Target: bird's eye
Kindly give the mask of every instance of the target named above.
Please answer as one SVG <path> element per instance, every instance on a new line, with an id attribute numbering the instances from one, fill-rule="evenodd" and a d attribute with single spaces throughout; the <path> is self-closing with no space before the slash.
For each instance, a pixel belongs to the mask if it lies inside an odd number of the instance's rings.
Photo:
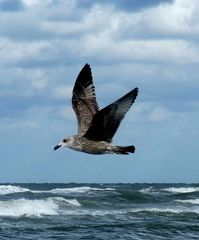
<path id="1" fill-rule="evenodd" d="M 66 143 L 66 139 L 64 139 L 63 142 Z"/>

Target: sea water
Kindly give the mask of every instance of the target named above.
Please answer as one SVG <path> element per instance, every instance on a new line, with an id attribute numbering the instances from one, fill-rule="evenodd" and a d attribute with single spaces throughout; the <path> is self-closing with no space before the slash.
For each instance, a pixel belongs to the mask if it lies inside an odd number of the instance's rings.
<path id="1" fill-rule="evenodd" d="M 69 184 L 0 184 L 0 239 L 67 239 L 96 239 L 100 240 L 120 239 L 143 240 L 158 239 L 162 240 L 166 239 L 181 240 L 199 239 L 199 184 L 79 184 L 71 183 Z"/>

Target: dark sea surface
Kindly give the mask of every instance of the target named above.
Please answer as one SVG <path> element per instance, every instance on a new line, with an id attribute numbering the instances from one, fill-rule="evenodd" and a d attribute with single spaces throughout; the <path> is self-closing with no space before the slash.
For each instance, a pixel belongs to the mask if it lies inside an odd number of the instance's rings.
<path id="1" fill-rule="evenodd" d="M 199 239 L 199 184 L 74 184 L 0 184 L 0 239 L 38 239 L 101 239 L 105 240 L 116 239 L 143 240 L 158 239 L 162 240 L 167 239 L 182 240 Z"/>

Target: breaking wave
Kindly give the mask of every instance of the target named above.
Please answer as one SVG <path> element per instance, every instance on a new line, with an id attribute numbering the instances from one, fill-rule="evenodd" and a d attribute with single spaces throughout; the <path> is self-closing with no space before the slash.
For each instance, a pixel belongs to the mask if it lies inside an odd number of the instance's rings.
<path id="1" fill-rule="evenodd" d="M 51 197 L 44 199 L 34 199 L 34 200 L 22 198 L 20 199 L 15 199 L 4 201 L 0 201 L 0 217 L 40 217 L 54 215 L 69 215 L 73 216 L 84 215 L 96 217 L 101 216 L 113 215 L 115 216 L 126 215 L 137 214 L 141 213 L 142 214 L 147 212 L 153 214 L 153 213 L 158 214 L 173 214 L 194 213 L 199 214 L 199 209 L 197 208 L 179 207 L 175 208 L 171 207 L 160 208 L 156 207 L 146 208 L 136 208 L 116 210 L 112 209 L 106 209 L 108 210 L 100 209 L 90 209 L 84 208 L 80 202 L 76 199 L 66 199 L 62 197 Z M 199 204 L 199 200 L 197 199 L 197 203 L 193 200 L 182 200 L 181 202 L 185 203 Z"/>
<path id="2" fill-rule="evenodd" d="M 82 193 L 98 191 L 113 191 L 116 189 L 110 188 L 96 188 L 85 186 L 80 187 L 62 188 L 57 188 L 49 190 L 30 190 L 30 189 L 17 186 L 9 185 L 0 185 L 0 195 L 5 195 L 9 194 L 26 192 L 39 193 L 44 193 L 61 194 L 78 193 Z"/>
<path id="3" fill-rule="evenodd" d="M 199 205 L 199 199 L 189 199 L 185 200 L 175 200 L 178 202 L 182 203 L 186 203 L 195 205 Z"/>
<path id="4" fill-rule="evenodd" d="M 0 195 L 5 195 L 14 193 L 18 193 L 30 191 L 28 188 L 23 188 L 18 186 L 8 185 L 0 185 Z"/>
<path id="5" fill-rule="evenodd" d="M 149 188 L 144 188 L 138 191 L 145 194 L 146 194 L 150 193 L 154 191 L 154 188 L 152 187 L 147 187 Z"/>
<path id="6" fill-rule="evenodd" d="M 84 186 L 86 187 L 81 187 L 65 188 L 56 188 L 49 191 L 50 193 L 59 194 L 77 193 L 83 193 L 97 191 L 113 191 L 116 189 L 110 188 L 96 188 L 88 187 Z"/>
<path id="7" fill-rule="evenodd" d="M 65 199 L 61 197 L 50 197 L 46 199 L 35 199 L 33 200 L 21 198 L 22 199 L 14 199 L 6 201 L 0 201 L 0 216 L 14 217 L 29 216 L 33 216 L 40 217 L 43 215 L 57 215 L 62 213 L 62 207 L 70 207 L 72 206 L 79 207 L 82 205 L 75 199 Z"/>
<path id="8" fill-rule="evenodd" d="M 171 187 L 163 189 L 162 190 L 173 193 L 188 193 L 197 192 L 199 191 L 199 187 Z"/>
<path id="9" fill-rule="evenodd" d="M 191 209 L 191 210 L 187 208 L 183 209 L 165 208 L 134 208 L 136 209 L 117 210 L 85 210 L 87 209 L 71 210 L 67 211 L 66 214 L 75 215 L 83 215 L 100 216 L 113 215 L 119 217 L 119 215 L 132 215 L 137 214 L 149 213 L 154 214 L 152 213 L 159 214 L 180 214 L 187 213 L 192 212 L 190 213 L 195 213 L 199 214 L 199 211 L 196 209 Z"/>
<path id="10" fill-rule="evenodd" d="M 153 195 L 162 194 L 162 192 L 161 192 L 155 188 L 153 187 L 146 187 L 148 188 L 143 188 L 139 190 L 140 193 L 149 195 Z"/>
<path id="11" fill-rule="evenodd" d="M 199 197 L 199 184 L 115 184 L 57 183 L 25 183 L 21 184 L 17 183 L 0 183 L 0 238 L 11 239 L 15 238 L 19 236 L 24 239 L 40 239 L 47 238 L 54 239 L 64 237 L 70 239 L 77 239 L 78 237 L 86 239 L 96 236 L 101 236 L 102 239 L 168 239 L 198 239 Z"/>

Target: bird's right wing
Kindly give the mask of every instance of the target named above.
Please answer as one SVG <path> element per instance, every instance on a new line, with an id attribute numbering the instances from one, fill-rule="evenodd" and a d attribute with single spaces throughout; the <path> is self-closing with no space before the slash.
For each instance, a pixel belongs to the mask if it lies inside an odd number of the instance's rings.
<path id="1" fill-rule="evenodd" d="M 84 134 L 87 130 L 89 127 L 92 120 L 93 116 L 99 109 L 96 99 L 95 92 L 95 90 L 92 79 L 92 75 L 90 66 L 87 63 L 82 69 L 79 74 L 77 78 L 73 89 L 72 104 L 74 110 L 76 114 L 78 122 L 78 133 L 80 134 Z"/>
<path id="2" fill-rule="evenodd" d="M 91 125 L 87 131 L 84 136 L 85 137 L 92 140 L 99 141 L 104 141 L 111 142 L 112 139 L 120 124 L 126 113 L 130 108 L 134 102 L 138 94 L 138 88 L 135 88 L 135 89 L 131 91 L 125 95 L 121 98 L 111 104 L 99 111 L 95 114 L 91 123 Z"/>

